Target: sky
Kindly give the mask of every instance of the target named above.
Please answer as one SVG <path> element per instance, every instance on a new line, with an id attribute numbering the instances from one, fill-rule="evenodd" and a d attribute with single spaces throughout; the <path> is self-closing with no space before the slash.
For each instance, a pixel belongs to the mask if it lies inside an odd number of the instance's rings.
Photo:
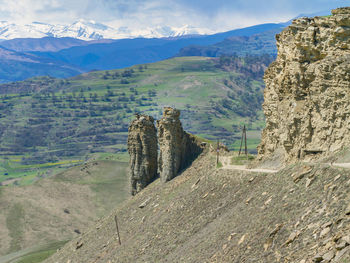
<path id="1" fill-rule="evenodd" d="M 185 25 L 209 29 L 215 31 L 223 31 L 258 24 L 270 22 L 284 22 L 300 14 L 310 14 L 343 6 L 350 6 L 350 0 L 235 0 L 15 0 L 0 0 L 0 19 L 20 24 L 29 23 L 35 21 L 56 24 L 69 24 L 79 19 L 92 20 L 115 27 L 126 26 L 132 28 L 139 28 L 161 26 L 168 26 L 179 27 Z"/>

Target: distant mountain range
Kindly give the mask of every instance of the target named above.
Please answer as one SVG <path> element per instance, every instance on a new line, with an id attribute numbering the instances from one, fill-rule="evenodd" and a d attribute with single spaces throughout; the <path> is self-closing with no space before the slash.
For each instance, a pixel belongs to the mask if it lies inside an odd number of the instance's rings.
<path id="1" fill-rule="evenodd" d="M 249 37 L 253 35 L 273 30 L 270 34 L 270 39 L 274 39 L 275 32 L 279 32 L 285 27 L 280 24 L 263 24 L 242 29 L 234 30 L 222 33 L 212 35 L 171 38 L 162 38 L 150 39 L 142 38 L 117 40 L 111 43 L 101 43 L 82 46 L 77 46 L 61 50 L 57 52 L 34 52 L 35 55 L 73 65 L 86 71 L 95 69 L 102 70 L 122 68 L 128 67 L 137 64 L 151 63 L 170 58 L 176 56 L 181 49 L 193 45 L 207 46 L 221 42 L 228 38 L 241 36 Z M 259 54 L 266 53 L 263 49 L 260 49 Z M 245 48 L 244 43 L 241 43 L 241 49 Z"/>
<path id="2" fill-rule="evenodd" d="M 106 70 L 123 68 L 139 64 L 151 63 L 178 56 L 195 56 L 216 57 L 224 55 L 258 55 L 267 54 L 274 57 L 277 52 L 275 44 L 275 35 L 292 22 L 263 24 L 221 33 L 206 35 L 207 31 L 186 26 L 181 28 L 161 27 L 133 32 L 126 27 L 116 29 L 91 21 L 80 20 L 70 25 L 53 25 L 36 22 L 22 26 L 6 22 L 0 22 L 0 39 L 9 39 L 0 42 L 0 83 L 22 80 L 33 77 L 47 75 L 54 77 L 68 77 L 92 70 Z M 127 38 L 125 39 L 110 39 L 112 38 Z M 328 14 L 325 12 L 317 15 Z"/>
<path id="3" fill-rule="evenodd" d="M 22 25 L 5 21 L 0 21 L 0 39 L 7 40 L 18 38 L 33 38 L 54 37 L 58 38 L 67 37 L 89 41 L 89 40 L 112 39 L 138 38 L 142 37 L 147 38 L 177 37 L 187 35 L 197 35 L 210 34 L 215 33 L 207 29 L 196 28 L 188 25 L 179 27 L 159 26 L 152 28 L 148 27 L 143 29 L 135 30 L 125 27 L 114 28 L 94 21 L 88 21 L 81 19 L 69 25 L 54 25 L 45 23 L 37 22 Z"/>
<path id="4" fill-rule="evenodd" d="M 264 24 L 211 35 L 190 35 L 166 38 L 141 38 L 112 40 L 104 39 L 89 41 L 73 38 L 59 38 L 53 37 L 13 39 L 0 42 L 0 83 L 22 80 L 33 77 L 47 75 L 54 77 L 68 77 L 93 70 L 106 70 L 123 68 L 139 64 L 151 63 L 177 56 L 189 46 L 195 46 L 205 50 L 213 48 L 220 51 L 210 54 L 203 52 L 183 52 L 182 56 L 219 56 L 237 50 L 247 53 L 254 49 L 253 54 L 275 54 L 274 35 L 282 30 L 286 26 L 283 24 Z M 250 44 L 246 45 L 248 39 Z M 256 39 L 255 35 L 260 35 Z"/>

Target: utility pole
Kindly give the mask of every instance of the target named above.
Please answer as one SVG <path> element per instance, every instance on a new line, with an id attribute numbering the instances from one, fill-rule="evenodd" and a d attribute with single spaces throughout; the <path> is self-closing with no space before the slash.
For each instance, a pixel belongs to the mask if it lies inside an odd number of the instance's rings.
<path id="1" fill-rule="evenodd" d="M 245 154 L 248 158 L 247 144 L 247 136 L 246 131 L 246 127 L 244 124 L 244 131 L 245 145 Z"/>
<path id="2" fill-rule="evenodd" d="M 242 133 L 241 142 L 240 146 L 239 155 L 241 155 L 243 141 L 244 141 L 245 147 L 245 155 L 248 156 L 247 147 L 247 139 L 246 130 L 246 126 L 244 125 Z"/>
<path id="3" fill-rule="evenodd" d="M 119 245 L 121 245 L 121 242 L 119 230 L 117 218 L 117 216 L 116 214 L 114 218 L 115 220 L 117 232 L 118 237 Z"/>
<path id="4" fill-rule="evenodd" d="M 217 140 L 217 151 L 216 149 L 217 152 L 216 165 L 220 164 L 219 163 L 219 150 L 220 152 L 219 144 L 219 140 Z"/>

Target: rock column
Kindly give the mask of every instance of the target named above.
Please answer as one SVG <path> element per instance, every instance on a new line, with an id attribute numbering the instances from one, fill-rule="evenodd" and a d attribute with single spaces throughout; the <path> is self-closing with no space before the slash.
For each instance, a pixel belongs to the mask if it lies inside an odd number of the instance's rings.
<path id="1" fill-rule="evenodd" d="M 189 164 L 201 153 L 202 149 L 199 145 L 194 136 L 187 133 L 183 130 L 179 117 L 180 117 L 180 112 L 179 110 L 168 107 L 164 109 L 163 117 L 157 122 L 159 146 L 160 151 L 159 154 L 159 171 L 162 182 L 166 182 L 177 176 L 179 172 Z"/>
<path id="2" fill-rule="evenodd" d="M 143 115 L 137 115 L 137 118 L 133 121 L 129 127 L 128 140 L 128 150 L 130 157 L 130 168 L 131 190 L 131 194 L 134 195 L 139 192 L 155 179 L 154 178 L 157 176 L 157 134 L 153 118 L 149 116 Z"/>

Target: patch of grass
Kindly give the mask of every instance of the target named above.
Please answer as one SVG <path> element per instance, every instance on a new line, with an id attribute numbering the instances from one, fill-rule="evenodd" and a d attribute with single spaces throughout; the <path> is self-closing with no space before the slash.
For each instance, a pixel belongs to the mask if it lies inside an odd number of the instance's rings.
<path id="1" fill-rule="evenodd" d="M 52 255 L 60 248 L 65 244 L 68 242 L 66 241 L 60 241 L 58 242 L 54 242 L 39 249 L 29 253 L 21 257 L 16 263 L 38 263 L 43 261 Z"/>
<path id="2" fill-rule="evenodd" d="M 16 262 L 18 263 L 38 263 L 43 261 L 55 253 L 56 251 L 55 249 L 51 249 L 53 250 L 42 251 L 31 254 L 24 257 L 20 260 Z"/>
<path id="3" fill-rule="evenodd" d="M 10 253 L 11 252 L 16 251 L 21 249 L 21 244 L 23 240 L 24 231 L 23 226 L 23 221 L 25 214 L 24 215 L 24 210 L 21 204 L 14 204 L 10 210 L 9 211 L 6 220 L 6 224 L 7 228 L 9 231 L 9 235 L 11 239 L 10 247 L 8 252 Z"/>
<path id="4" fill-rule="evenodd" d="M 114 208 L 116 203 L 118 204 L 125 200 L 129 193 L 126 187 L 128 162 L 121 162 L 113 160 L 98 160 L 89 162 L 80 166 L 71 168 L 54 176 L 52 179 L 57 182 L 68 182 L 81 185 L 88 185 L 92 191 L 96 193 L 94 201 L 98 210 L 98 215 L 101 216 L 106 212 Z"/>
<path id="5" fill-rule="evenodd" d="M 122 152 L 124 153 L 97 153 L 89 156 L 89 159 L 94 160 L 111 160 L 120 162 L 127 163 L 129 162 L 129 158 L 130 158 L 128 153 L 126 152 Z"/>
<path id="6" fill-rule="evenodd" d="M 219 161 L 217 164 L 217 168 L 222 168 L 223 166 L 223 164 Z"/>
<path id="7" fill-rule="evenodd" d="M 253 155 L 249 155 L 248 153 L 248 156 L 244 155 L 236 156 L 232 157 L 231 162 L 231 164 L 238 165 L 243 165 L 248 163 L 249 162 L 254 160 L 255 158 L 255 156 Z"/>

